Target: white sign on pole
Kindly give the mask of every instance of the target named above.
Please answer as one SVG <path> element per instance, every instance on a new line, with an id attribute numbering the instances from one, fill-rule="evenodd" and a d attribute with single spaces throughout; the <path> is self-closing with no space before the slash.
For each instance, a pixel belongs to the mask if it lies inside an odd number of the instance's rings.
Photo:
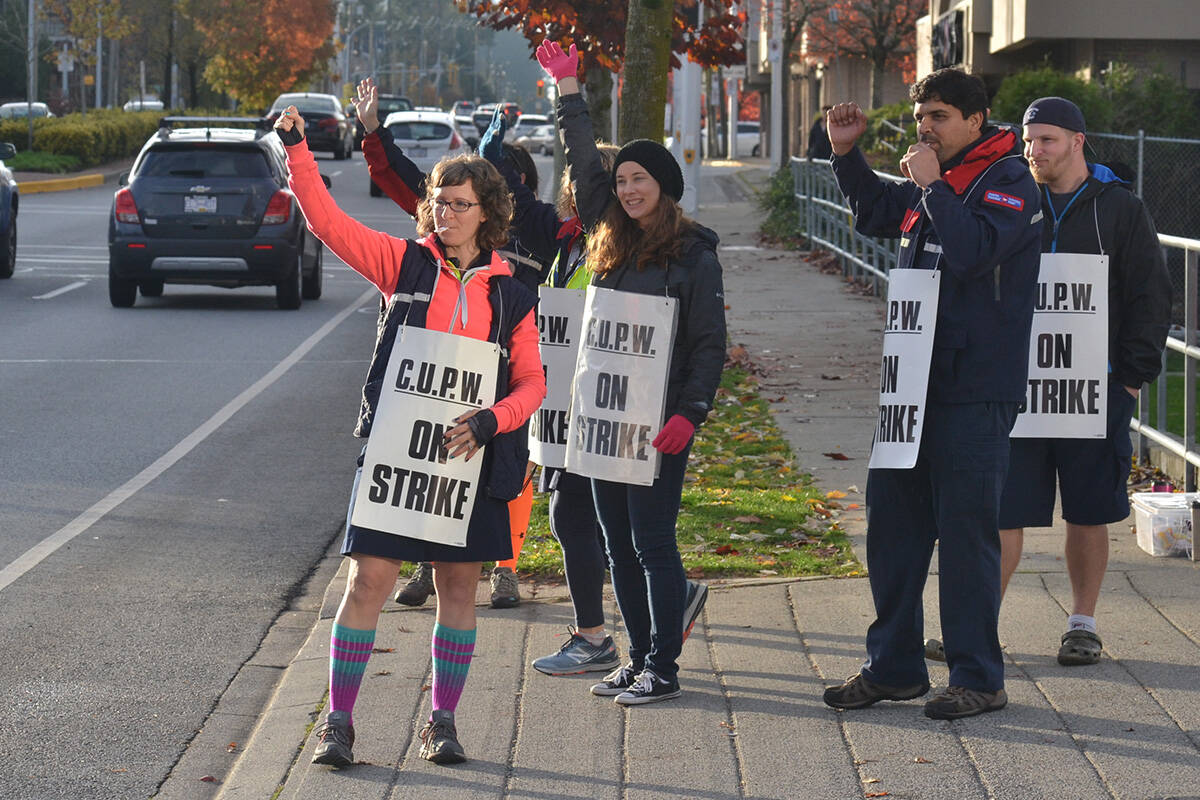
<path id="1" fill-rule="evenodd" d="M 402 327 L 390 355 L 365 455 L 362 475 L 351 518 L 354 525 L 401 536 L 464 547 L 473 504 L 478 491 L 483 449 L 466 462 L 462 456 L 450 460 L 442 443 L 444 433 L 455 425 L 451 420 L 468 411 L 490 407 L 495 396 L 499 351 L 495 343 L 418 328 Z"/>
<path id="2" fill-rule="evenodd" d="M 632 293 L 589 286 L 583 323 L 583 341 L 576 367 L 569 424 L 566 468 L 573 473 L 593 478 L 637 485 L 652 485 L 658 472 L 658 451 L 650 444 L 663 425 L 667 380 L 675 327 L 677 301 L 670 297 Z"/>
<path id="3" fill-rule="evenodd" d="M 936 322 L 941 272 L 936 270 L 903 269 L 890 271 L 881 368 L 879 414 L 868 469 L 885 468 L 907 469 L 914 466 L 918 456 L 923 423 Z"/>
<path id="4" fill-rule="evenodd" d="M 544 467 L 562 468 L 566 466 L 568 427 L 571 405 L 571 389 L 580 346 L 586 296 L 583 290 L 540 286 L 539 290 L 538 323 L 540 336 L 539 347 L 546 378 L 547 394 L 541 406 L 530 420 L 529 433 L 530 460 Z"/>
<path id="5" fill-rule="evenodd" d="M 1031 334 L 1028 379 L 1025 399 L 1011 435 L 1015 437 L 1070 438 L 1105 438 L 1107 429 L 1108 304 L 1108 256 L 1070 253 L 1044 253 L 1041 257 L 1037 296 Z"/>

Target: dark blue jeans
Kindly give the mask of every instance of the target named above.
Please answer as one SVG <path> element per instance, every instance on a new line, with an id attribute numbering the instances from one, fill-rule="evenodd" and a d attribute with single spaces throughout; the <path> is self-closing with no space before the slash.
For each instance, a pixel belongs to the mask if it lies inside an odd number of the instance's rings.
<path id="1" fill-rule="evenodd" d="M 997 631 L 1001 595 L 998 510 L 1008 466 L 1010 432 L 1017 413 L 1017 403 L 928 404 L 917 464 L 911 469 L 870 469 L 867 490 L 868 517 L 867 560 L 876 616 L 867 633 L 867 661 L 861 672 L 871 681 L 894 687 L 905 687 L 928 681 L 923 644 L 923 591 L 935 543 L 939 549 L 940 620 L 951 685 L 992 693 L 1004 687 L 1004 669 Z"/>
<path id="2" fill-rule="evenodd" d="M 686 590 L 686 579 L 676 541 L 676 525 L 690 444 L 681 454 L 661 456 L 660 476 L 650 487 L 593 480 L 592 487 L 597 514 L 605 537 L 615 594 L 630 640 L 629 654 L 635 669 L 648 668 L 665 680 L 675 680 L 678 670 L 677 660 L 682 647 L 682 627 Z"/>

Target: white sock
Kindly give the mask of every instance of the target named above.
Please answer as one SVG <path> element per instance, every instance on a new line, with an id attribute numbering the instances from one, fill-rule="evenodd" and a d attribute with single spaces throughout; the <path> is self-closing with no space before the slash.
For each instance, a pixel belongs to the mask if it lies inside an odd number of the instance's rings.
<path id="1" fill-rule="evenodd" d="M 602 646 L 607 637 L 606 631 L 602 629 L 599 633 L 579 633 L 587 642 L 593 646 L 597 647 Z"/>
<path id="2" fill-rule="evenodd" d="M 1068 620 L 1068 631 L 1070 631 L 1082 629 L 1094 634 L 1098 633 L 1095 618 L 1091 616 L 1076 614 L 1071 614 Z"/>

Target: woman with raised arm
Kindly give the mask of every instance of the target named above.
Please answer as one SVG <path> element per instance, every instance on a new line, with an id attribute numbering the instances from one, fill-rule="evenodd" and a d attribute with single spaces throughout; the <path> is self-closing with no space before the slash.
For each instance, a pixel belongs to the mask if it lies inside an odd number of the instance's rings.
<path id="1" fill-rule="evenodd" d="M 464 546 L 430 541 L 426 531 L 413 528 L 409 537 L 348 523 L 343 552 L 351 561 L 348 584 L 334 623 L 331 643 L 329 712 L 318 728 L 314 762 L 342 767 L 354 763 L 352 710 L 372 647 L 379 614 L 403 562 L 433 562 L 438 613 L 432 636 L 432 712 L 421 733 L 421 756 L 438 764 L 462 762 L 466 756 L 457 736 L 454 713 L 462 693 L 475 642 L 475 595 L 482 561 L 509 558 L 511 551 L 506 503 L 521 491 L 528 451 L 526 437 L 515 434 L 540 404 L 545 388 L 533 311 L 537 298 L 512 278 L 509 266 L 493 252 L 506 240 L 513 204 L 502 179 L 488 161 L 471 155 L 446 158 L 431 171 L 417 212 L 419 240 L 397 238 L 367 228 L 340 211 L 325 188 L 303 137 L 304 123 L 295 107 L 287 108 L 274 126 L 287 149 L 289 182 L 311 230 L 344 261 L 380 289 L 387 302 L 367 376 L 356 436 L 369 437 L 377 420 L 387 369 L 394 352 L 401 352 L 406 327 L 441 332 L 429 338 L 437 347 L 445 335 L 494 342 L 496 383 L 495 401 L 446 421 L 441 450 L 430 451 L 434 460 L 470 459 L 486 446 L 470 508 L 457 508 L 452 515 L 468 520 Z M 418 501 L 416 509 L 450 514 L 454 498 L 440 498 L 436 506 Z M 397 506 L 401 497 L 398 477 L 390 505 Z M 374 483 L 392 472 L 376 470 L 369 477 Z M 474 364 L 446 364 L 446 368 L 479 368 Z M 407 508 L 414 507 L 412 486 L 408 487 Z"/>
<path id="2" fill-rule="evenodd" d="M 595 479 L 591 483 L 597 513 L 605 538 L 616 597 L 629 634 L 629 663 L 615 670 L 590 690 L 624 705 L 637 705 L 679 697 L 677 659 L 682 647 L 688 588 L 676 541 L 676 523 L 692 435 L 711 409 L 724 364 L 725 344 L 724 302 L 716 234 L 684 216 L 678 204 L 683 192 L 683 175 L 673 156 L 659 143 L 635 139 L 621 147 L 610 171 L 604 166 L 594 140 L 594 134 L 577 79 L 578 58 L 574 44 L 566 54 L 558 44 L 547 39 L 537 50 L 538 62 L 559 85 L 557 112 L 584 226 L 588 229 L 587 262 L 594 287 L 675 298 L 678 313 L 666 389 L 666 422 L 651 443 L 661 454 L 659 475 L 650 487 Z"/>

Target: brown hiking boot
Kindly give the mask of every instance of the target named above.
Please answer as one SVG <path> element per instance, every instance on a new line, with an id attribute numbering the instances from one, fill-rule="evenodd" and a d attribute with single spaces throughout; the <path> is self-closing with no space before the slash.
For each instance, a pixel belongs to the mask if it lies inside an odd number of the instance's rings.
<path id="1" fill-rule="evenodd" d="M 826 688 L 822 699 L 829 706 L 840 709 L 854 709 L 865 708 L 881 700 L 900 701 L 912 699 L 926 694 L 930 687 L 928 682 L 905 687 L 894 687 L 873 683 L 860 674 L 849 677 L 843 684 Z"/>
<path id="2" fill-rule="evenodd" d="M 1003 688 L 993 692 L 985 692 L 958 686 L 950 686 L 925 704 L 924 714 L 931 719 L 955 719 L 973 716 L 1002 709 L 1007 705 L 1007 695 Z"/>

